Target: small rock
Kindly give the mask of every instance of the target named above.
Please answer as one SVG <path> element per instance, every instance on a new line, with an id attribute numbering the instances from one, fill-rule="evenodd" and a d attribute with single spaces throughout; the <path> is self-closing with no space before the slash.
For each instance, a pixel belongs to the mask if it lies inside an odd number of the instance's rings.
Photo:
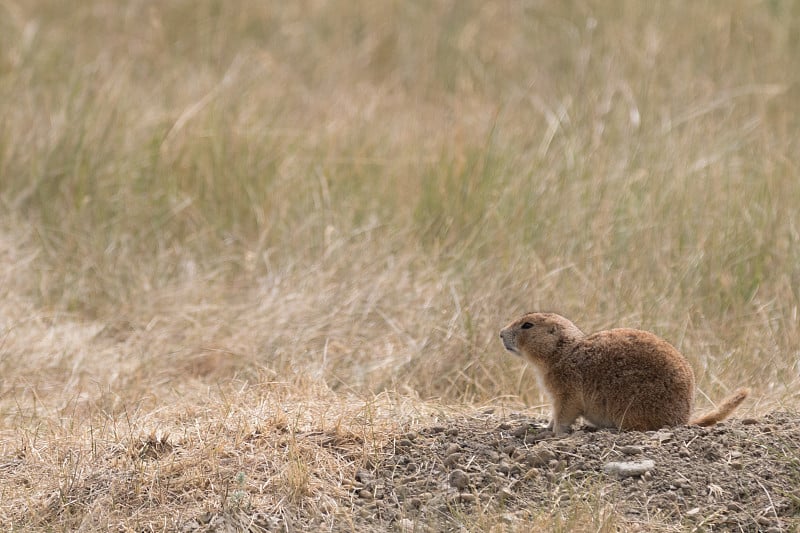
<path id="1" fill-rule="evenodd" d="M 450 485 L 457 489 L 461 490 L 467 488 L 469 485 L 469 478 L 466 473 L 459 469 L 454 469 L 451 473 L 449 477 L 449 481 Z"/>
<path id="2" fill-rule="evenodd" d="M 754 425 L 758 423 L 758 420 L 757 420 L 753 418 L 745 418 L 741 420 L 741 424 L 744 425 Z"/>
<path id="3" fill-rule="evenodd" d="M 555 459 L 555 454 L 549 450 L 543 449 L 531 453 L 526 456 L 526 460 L 527 464 L 533 467 L 540 467 L 548 464 L 551 460 Z"/>
<path id="4" fill-rule="evenodd" d="M 449 455 L 444 459 L 444 466 L 451 467 L 457 464 L 462 459 L 463 455 L 459 453 L 453 453 Z"/>
<path id="5" fill-rule="evenodd" d="M 410 533 L 414 531 L 414 522 L 408 518 L 404 518 L 398 521 L 398 528 L 401 532 L 406 533 Z"/>
<path id="6" fill-rule="evenodd" d="M 375 497 L 374 496 L 371 490 L 366 489 L 362 489 L 358 492 L 359 498 L 360 498 L 368 501 L 373 499 Z"/>
<path id="7" fill-rule="evenodd" d="M 696 515 L 700 512 L 700 508 L 698 507 L 696 507 L 689 510 L 684 514 L 687 516 L 692 516 Z"/>
<path id="8" fill-rule="evenodd" d="M 459 496 L 459 500 L 464 503 L 472 503 L 476 501 L 476 497 L 474 494 L 468 493 L 460 493 Z"/>
<path id="9" fill-rule="evenodd" d="M 617 449 L 624 455 L 639 455 L 643 453 L 643 449 L 638 446 L 629 445 L 625 445 L 627 446 L 622 446 Z"/>
<path id="10" fill-rule="evenodd" d="M 461 447 L 459 444 L 453 443 L 449 445 L 445 451 L 445 456 L 448 456 L 461 451 Z"/>
<path id="11" fill-rule="evenodd" d="M 662 443 L 668 441 L 672 439 L 674 435 L 672 432 L 666 431 L 657 431 L 653 436 L 653 440 L 658 440 L 659 443 Z"/>
<path id="12" fill-rule="evenodd" d="M 640 476 L 655 467 L 655 462 L 648 459 L 634 462 L 610 462 L 604 465 L 603 469 L 606 474 L 614 474 L 621 478 Z"/>
<path id="13" fill-rule="evenodd" d="M 493 450 L 486 450 L 483 452 L 488 461 L 493 462 L 493 463 L 498 461 L 500 457 L 499 453 Z"/>
<path id="14" fill-rule="evenodd" d="M 459 432 L 457 428 L 450 428 L 445 431 L 446 435 L 451 436 L 456 436 L 460 433 Z"/>

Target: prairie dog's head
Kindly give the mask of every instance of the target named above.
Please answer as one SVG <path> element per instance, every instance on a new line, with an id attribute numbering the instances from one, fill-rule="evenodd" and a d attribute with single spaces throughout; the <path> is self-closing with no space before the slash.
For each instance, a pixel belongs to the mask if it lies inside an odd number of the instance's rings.
<path id="1" fill-rule="evenodd" d="M 564 347 L 581 339 L 584 335 L 577 326 L 567 319 L 559 315 L 550 313 L 528 313 L 504 327 L 500 332 L 500 336 L 506 349 L 514 354 L 524 356 L 533 361 L 547 361 L 551 359 Z"/>

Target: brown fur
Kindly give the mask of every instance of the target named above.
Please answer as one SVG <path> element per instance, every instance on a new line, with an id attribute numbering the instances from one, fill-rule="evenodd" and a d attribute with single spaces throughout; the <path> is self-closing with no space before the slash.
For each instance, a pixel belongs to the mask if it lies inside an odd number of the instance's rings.
<path id="1" fill-rule="evenodd" d="M 586 335 L 569 320 L 557 314 L 545 313 L 529 313 L 508 325 L 499 333 L 507 350 L 526 357 L 534 366 L 541 384 L 552 400 L 553 412 L 550 428 L 557 434 L 565 433 L 580 415 L 597 427 L 614 427 L 627 430 L 649 430 L 687 424 L 712 425 L 728 416 L 747 397 L 748 389 L 740 389 L 713 411 L 691 421 L 695 383 L 693 371 L 684 357 L 666 341 L 649 332 L 632 329 L 614 329 Z"/>

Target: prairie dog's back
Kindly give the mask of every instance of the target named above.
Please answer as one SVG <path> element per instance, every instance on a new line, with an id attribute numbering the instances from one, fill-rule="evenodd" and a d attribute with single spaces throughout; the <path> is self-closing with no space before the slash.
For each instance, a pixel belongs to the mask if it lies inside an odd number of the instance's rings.
<path id="1" fill-rule="evenodd" d="M 613 329 L 590 335 L 581 340 L 575 350 L 565 356 L 562 364 L 556 363 L 556 367 L 563 365 L 577 367 L 581 382 L 576 388 L 580 389 L 583 416 L 594 424 L 603 427 L 611 426 L 626 429 L 648 429 L 686 424 L 689 420 L 693 408 L 694 375 L 690 366 L 683 356 L 669 343 L 649 332 L 631 329 Z"/>

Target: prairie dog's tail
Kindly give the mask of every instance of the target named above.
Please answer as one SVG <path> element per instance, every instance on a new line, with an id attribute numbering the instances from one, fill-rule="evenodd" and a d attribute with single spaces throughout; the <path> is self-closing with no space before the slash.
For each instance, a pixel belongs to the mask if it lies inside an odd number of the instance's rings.
<path id="1" fill-rule="evenodd" d="M 708 426 L 714 425 L 729 416 L 743 401 L 748 395 L 750 391 L 748 388 L 740 388 L 730 396 L 724 399 L 717 408 L 709 412 L 690 421 L 689 425 Z"/>

